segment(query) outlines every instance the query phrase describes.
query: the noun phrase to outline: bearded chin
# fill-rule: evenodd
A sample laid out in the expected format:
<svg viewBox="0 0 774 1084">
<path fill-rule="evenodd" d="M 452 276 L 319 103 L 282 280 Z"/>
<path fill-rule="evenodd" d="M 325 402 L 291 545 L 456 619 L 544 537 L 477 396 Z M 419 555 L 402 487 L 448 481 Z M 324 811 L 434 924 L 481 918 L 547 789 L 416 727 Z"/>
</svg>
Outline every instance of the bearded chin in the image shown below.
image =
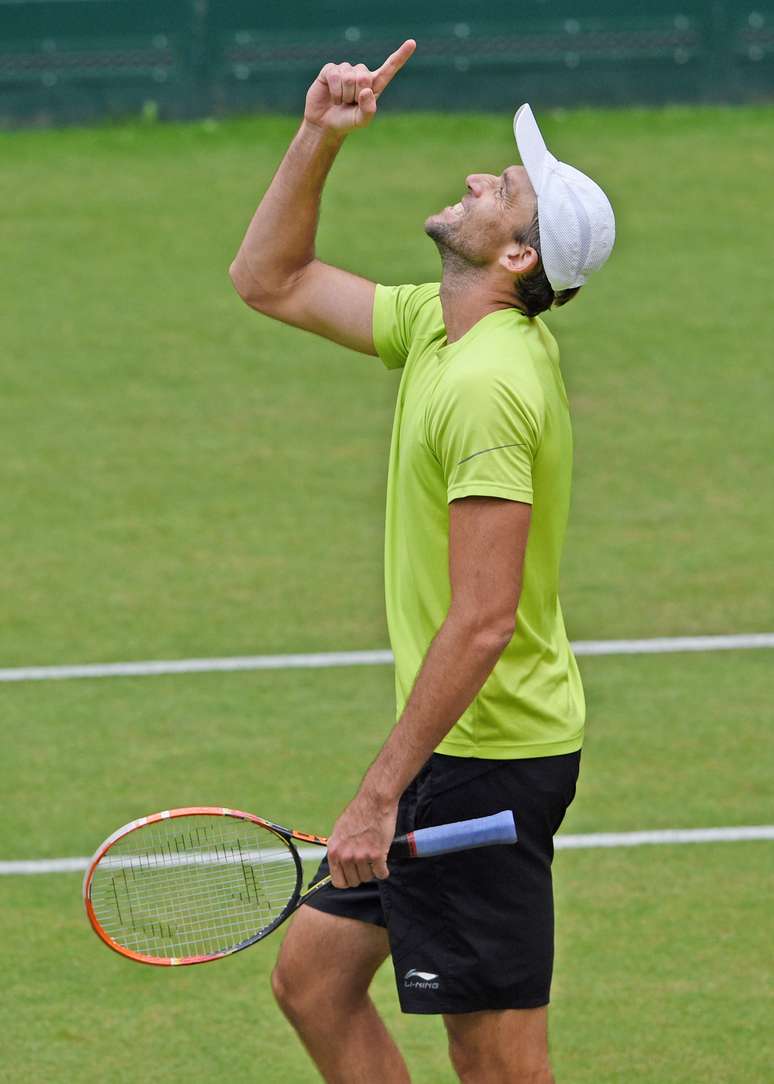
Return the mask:
<svg viewBox="0 0 774 1084">
<path fill-rule="evenodd" d="M 464 241 L 456 224 L 444 221 L 437 216 L 432 216 L 426 220 L 424 227 L 425 232 L 436 244 L 445 271 L 462 271 L 481 266 L 482 262 Z"/>
</svg>

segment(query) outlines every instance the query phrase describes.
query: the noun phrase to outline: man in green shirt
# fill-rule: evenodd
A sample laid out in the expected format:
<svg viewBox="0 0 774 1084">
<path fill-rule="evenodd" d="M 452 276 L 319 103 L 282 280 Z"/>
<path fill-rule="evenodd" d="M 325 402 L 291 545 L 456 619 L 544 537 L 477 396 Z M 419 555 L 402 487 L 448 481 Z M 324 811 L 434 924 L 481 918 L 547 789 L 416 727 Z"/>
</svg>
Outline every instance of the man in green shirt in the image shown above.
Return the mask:
<svg viewBox="0 0 774 1084">
<path fill-rule="evenodd" d="M 594 181 L 550 155 L 528 105 L 517 112 L 513 128 L 523 165 L 507 167 L 501 175 L 470 174 L 462 201 L 427 219 L 425 230 L 438 246 L 444 268 L 441 284 L 384 287 L 317 260 L 314 245 L 322 186 L 346 134 L 371 122 L 381 93 L 415 50 L 410 39 L 373 73 L 363 65 L 327 64 L 309 89 L 303 122 L 254 216 L 230 272 L 242 299 L 259 311 L 380 359 L 387 368 L 402 368 L 390 453 L 385 546 L 386 605 L 395 669 L 398 721 L 335 826 L 320 874 L 329 868 L 334 886 L 321 890 L 293 920 L 273 976 L 275 994 L 327 1082 L 397 1084 L 409 1079 L 403 1060 L 367 993 L 374 972 L 391 953 L 404 1012 L 443 1014 L 455 1069 L 462 1081 L 552 1084 L 547 1044 L 547 1013 L 553 958 L 552 839 L 575 792 L 585 713 L 581 680 L 568 642 L 557 590 L 570 493 L 572 434 L 556 342 L 537 314 L 568 301 L 611 252 L 615 229 L 610 203 Z M 514 809 L 519 843 L 386 868 L 386 852 L 394 833 L 503 810 Z"/>
</svg>

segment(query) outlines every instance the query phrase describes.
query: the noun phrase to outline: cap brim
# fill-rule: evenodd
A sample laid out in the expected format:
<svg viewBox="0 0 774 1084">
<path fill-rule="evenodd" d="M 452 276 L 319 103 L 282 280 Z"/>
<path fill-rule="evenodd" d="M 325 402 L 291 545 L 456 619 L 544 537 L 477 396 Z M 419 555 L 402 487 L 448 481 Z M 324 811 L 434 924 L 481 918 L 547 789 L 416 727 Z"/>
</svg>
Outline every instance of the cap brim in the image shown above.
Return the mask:
<svg viewBox="0 0 774 1084">
<path fill-rule="evenodd" d="M 546 165 L 555 160 L 548 150 L 529 104 L 523 104 L 515 114 L 513 125 L 514 135 L 520 156 L 536 194 L 541 186 Z"/>
</svg>

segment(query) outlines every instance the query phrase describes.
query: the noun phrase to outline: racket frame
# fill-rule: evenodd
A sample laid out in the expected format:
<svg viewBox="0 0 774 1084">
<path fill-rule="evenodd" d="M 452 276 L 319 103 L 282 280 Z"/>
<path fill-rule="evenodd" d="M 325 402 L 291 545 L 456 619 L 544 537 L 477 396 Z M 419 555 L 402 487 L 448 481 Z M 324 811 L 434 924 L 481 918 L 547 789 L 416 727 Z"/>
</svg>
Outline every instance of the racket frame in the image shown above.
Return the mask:
<svg viewBox="0 0 774 1084">
<path fill-rule="evenodd" d="M 294 842 L 310 843 L 326 849 L 329 838 L 289 829 L 247 812 L 226 807 L 193 806 L 166 810 L 131 821 L 113 832 L 99 847 L 90 862 L 83 880 L 83 899 L 89 920 L 95 932 L 105 944 L 119 954 L 139 962 L 159 966 L 179 966 L 208 962 L 231 955 L 248 947 L 267 936 L 286 920 L 298 907 L 331 881 L 331 875 L 324 876 L 302 894 L 303 866 Z M 185 957 L 157 957 L 137 952 L 122 945 L 108 934 L 97 917 L 92 900 L 92 888 L 94 875 L 102 860 L 116 843 L 134 831 L 160 821 L 187 816 L 228 817 L 250 822 L 274 835 L 292 855 L 296 874 L 295 888 L 283 910 L 271 923 L 240 942 L 217 952 Z M 397 860 L 435 856 L 490 845 L 515 843 L 518 837 L 512 811 L 506 810 L 500 813 L 445 825 L 427 827 L 396 837 L 389 848 L 388 859 Z"/>
<path fill-rule="evenodd" d="M 330 881 L 329 875 L 318 882 L 302 896 L 303 870 L 300 856 L 293 841 L 327 847 L 327 838 L 291 830 L 244 811 L 223 807 L 193 806 L 167 810 L 139 818 L 120 827 L 103 842 L 92 857 L 83 879 L 83 900 L 88 917 L 94 931 L 107 946 L 119 954 L 139 962 L 159 966 L 182 966 L 208 962 L 231 955 L 248 947 L 275 930 L 301 903 Z M 293 858 L 296 870 L 296 887 L 285 908 L 269 925 L 239 943 L 219 952 L 185 957 L 156 957 L 134 951 L 120 944 L 105 931 L 96 915 L 91 898 L 93 879 L 100 862 L 117 842 L 136 830 L 164 820 L 196 815 L 229 817 L 250 822 L 270 832 L 286 846 Z"/>
</svg>

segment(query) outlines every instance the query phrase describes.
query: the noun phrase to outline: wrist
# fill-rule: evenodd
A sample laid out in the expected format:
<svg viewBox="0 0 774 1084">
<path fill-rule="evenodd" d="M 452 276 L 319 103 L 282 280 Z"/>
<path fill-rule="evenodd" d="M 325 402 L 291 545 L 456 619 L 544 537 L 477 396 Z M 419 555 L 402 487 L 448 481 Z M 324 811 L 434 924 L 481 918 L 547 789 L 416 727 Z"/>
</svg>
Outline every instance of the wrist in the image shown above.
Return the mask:
<svg viewBox="0 0 774 1084">
<path fill-rule="evenodd" d="M 299 136 L 306 142 L 331 149 L 338 150 L 344 141 L 347 133 L 315 122 L 304 116 L 299 131 Z"/>
<path fill-rule="evenodd" d="M 384 813 L 392 811 L 398 803 L 402 791 L 390 780 L 382 777 L 381 773 L 376 773 L 372 768 L 364 778 L 359 789 L 359 795 L 375 809 L 380 812 Z"/>
</svg>

